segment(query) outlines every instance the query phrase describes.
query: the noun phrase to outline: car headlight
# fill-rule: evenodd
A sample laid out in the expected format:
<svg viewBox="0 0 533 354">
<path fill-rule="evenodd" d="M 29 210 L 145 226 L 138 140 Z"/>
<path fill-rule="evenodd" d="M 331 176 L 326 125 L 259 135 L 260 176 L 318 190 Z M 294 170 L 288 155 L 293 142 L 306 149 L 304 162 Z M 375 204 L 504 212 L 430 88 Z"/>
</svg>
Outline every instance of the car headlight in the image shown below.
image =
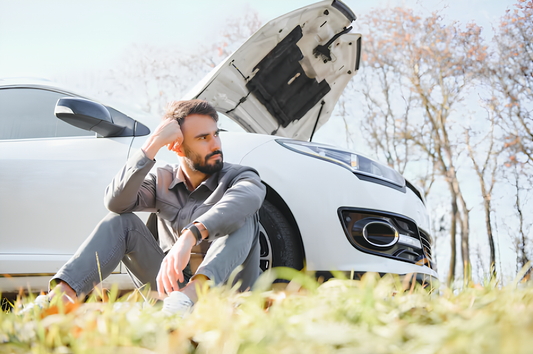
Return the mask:
<svg viewBox="0 0 533 354">
<path fill-rule="evenodd" d="M 375 178 L 389 182 L 401 188 L 405 187 L 405 180 L 398 172 L 391 168 L 361 155 L 352 152 L 341 150 L 337 148 L 322 144 L 294 140 L 282 139 L 278 139 L 277 142 L 283 146 L 293 151 L 334 163 L 344 167 L 348 169 L 356 174 Z"/>
</svg>

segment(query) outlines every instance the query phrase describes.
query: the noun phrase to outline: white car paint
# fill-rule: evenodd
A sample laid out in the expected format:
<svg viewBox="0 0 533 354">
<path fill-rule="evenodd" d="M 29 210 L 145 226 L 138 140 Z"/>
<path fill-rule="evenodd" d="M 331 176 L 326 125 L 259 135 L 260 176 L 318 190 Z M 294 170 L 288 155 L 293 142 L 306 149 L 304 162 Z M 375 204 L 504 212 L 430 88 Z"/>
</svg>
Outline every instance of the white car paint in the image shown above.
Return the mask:
<svg viewBox="0 0 533 354">
<path fill-rule="evenodd" d="M 332 90 L 321 99 L 324 103 L 317 129 L 328 121 L 335 106 L 346 85 L 356 72 L 357 57 L 356 44 L 362 35 L 355 33 L 348 33 L 341 36 L 331 45 L 331 54 L 332 60 L 325 63 L 323 57 L 314 55 L 313 51 L 316 46 L 325 42 L 350 25 L 351 21 L 332 6 L 332 1 L 322 1 L 294 11 L 270 21 L 253 35 L 234 53 L 220 64 L 185 96 L 186 99 L 198 98 L 206 100 L 221 112 L 226 112 L 248 132 L 270 134 L 275 131 L 277 136 L 289 137 L 307 141 L 310 137 L 322 104 L 318 101 L 301 119 L 292 122 L 286 127 L 280 127 L 276 120 L 245 86 L 259 72 L 255 69 L 260 59 L 264 57 L 297 26 L 302 27 L 303 37 L 296 43 L 304 57 L 300 63 L 307 76 L 321 82 L 326 79 Z M 294 78 L 293 86 L 302 76 Z M 247 97 L 244 102 L 238 103 L 243 97 Z"/>
<path fill-rule="evenodd" d="M 402 192 L 384 185 L 362 180 L 352 171 L 337 164 L 296 152 L 279 144 L 276 140 L 283 137 L 309 140 L 321 107 L 320 102 L 310 108 L 306 114 L 283 128 L 261 103 L 247 91 L 244 76 L 253 77 L 255 65 L 280 42 L 291 28 L 301 25 L 304 36 L 298 46 L 306 58 L 300 62 L 307 76 L 327 81 L 332 88 L 321 100 L 324 104 L 317 129 L 328 120 L 338 98 L 348 81 L 355 73 L 355 42 L 361 35 L 349 33 L 343 35 L 332 43 L 332 60 L 326 63 L 312 54 L 314 47 L 326 41 L 351 22 L 331 6 L 331 1 L 324 1 L 293 12 L 268 23 L 241 48 L 206 77 L 189 95 L 209 100 L 220 112 L 228 115 L 249 132 L 245 133 L 221 132 L 221 138 L 225 161 L 252 166 L 258 170 L 264 183 L 273 189 L 287 205 L 302 238 L 307 269 L 319 271 L 332 270 L 405 274 L 414 272 L 438 277 L 436 271 L 428 267 L 362 252 L 350 244 L 339 218 L 338 209 L 342 207 L 354 207 L 395 213 L 414 220 L 420 229 L 430 231 L 427 211 L 421 199 L 409 188 Z M 139 150 L 148 136 L 113 138 L 102 138 L 94 136 L 83 137 L 0 140 L 0 269 L 0 291 L 16 291 L 20 286 L 35 290 L 46 289 L 49 278 L 64 264 L 107 212 L 103 204 L 103 195 L 105 188 L 130 155 Z M 119 266 L 104 284 L 118 282 L 123 289 L 132 286 L 123 266 Z M 119 109 L 154 130 L 160 119 L 136 111 Z M 164 149 L 158 153 L 156 166 L 177 162 L 176 155 Z M 29 87 L 66 92 L 50 84 L 28 83 Z M 250 134 L 254 132 L 270 134 L 275 129 L 276 135 Z M 0 91 L 9 86 L 0 81 Z M 244 95 L 247 100 L 237 104 Z"/>
<path fill-rule="evenodd" d="M 404 193 L 385 186 L 360 180 L 348 170 L 335 164 L 293 152 L 278 144 L 273 136 L 269 143 L 263 144 L 252 151 L 239 163 L 256 168 L 260 172 L 262 179 L 283 196 L 298 223 L 304 242 L 307 269 L 313 271 L 321 270 L 366 271 L 403 274 L 412 272 L 429 274 L 438 278 L 437 273 L 429 268 L 376 256 L 357 251 L 348 243 L 337 213 L 338 207 L 352 207 L 393 212 L 414 219 L 423 230 L 428 230 L 425 207 L 417 196 L 409 189 Z"/>
</svg>

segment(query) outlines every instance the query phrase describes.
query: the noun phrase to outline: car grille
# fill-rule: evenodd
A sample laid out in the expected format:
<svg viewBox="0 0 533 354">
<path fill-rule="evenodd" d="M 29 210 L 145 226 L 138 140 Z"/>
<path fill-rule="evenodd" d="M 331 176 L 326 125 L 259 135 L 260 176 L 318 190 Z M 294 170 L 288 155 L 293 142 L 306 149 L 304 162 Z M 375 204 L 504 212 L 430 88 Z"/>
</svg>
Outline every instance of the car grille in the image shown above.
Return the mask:
<svg viewBox="0 0 533 354">
<path fill-rule="evenodd" d="M 428 259 L 428 260 L 432 261 L 432 243 L 430 235 L 422 230 L 419 229 L 420 240 L 421 240 L 425 254 Z"/>
</svg>

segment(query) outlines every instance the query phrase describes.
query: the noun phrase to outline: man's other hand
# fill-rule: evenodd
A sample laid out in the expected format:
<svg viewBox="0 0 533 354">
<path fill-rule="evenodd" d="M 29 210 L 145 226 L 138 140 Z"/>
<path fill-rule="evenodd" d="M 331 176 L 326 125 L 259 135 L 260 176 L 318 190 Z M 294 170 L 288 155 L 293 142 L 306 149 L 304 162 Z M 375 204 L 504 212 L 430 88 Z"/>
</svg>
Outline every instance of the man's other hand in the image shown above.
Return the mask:
<svg viewBox="0 0 533 354">
<path fill-rule="evenodd" d="M 183 270 L 189 262 L 192 248 L 196 243 L 196 239 L 190 230 L 185 230 L 163 260 L 157 278 L 157 286 L 160 297 L 164 297 L 165 293 L 169 294 L 173 291 L 179 291 L 178 282 L 184 282 Z"/>
<path fill-rule="evenodd" d="M 154 132 L 142 147 L 142 149 L 145 153 L 147 157 L 153 160 L 158 152 L 163 146 L 167 145 L 169 150 L 175 151 L 183 142 L 183 135 L 178 121 L 174 119 L 164 119 L 155 130 Z"/>
</svg>

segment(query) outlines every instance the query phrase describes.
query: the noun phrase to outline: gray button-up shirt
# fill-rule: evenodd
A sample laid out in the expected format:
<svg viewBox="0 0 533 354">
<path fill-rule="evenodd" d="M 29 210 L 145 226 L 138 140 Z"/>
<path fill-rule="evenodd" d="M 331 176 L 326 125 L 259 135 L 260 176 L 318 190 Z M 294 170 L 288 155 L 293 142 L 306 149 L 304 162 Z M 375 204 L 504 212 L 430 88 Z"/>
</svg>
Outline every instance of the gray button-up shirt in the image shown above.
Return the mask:
<svg viewBox="0 0 533 354">
<path fill-rule="evenodd" d="M 104 201 L 107 208 L 112 212 L 119 213 L 142 211 L 157 213 L 158 221 L 159 242 L 163 251 L 167 252 L 176 241 L 183 227 L 192 222 L 201 222 L 209 232 L 209 241 L 229 234 L 242 226 L 246 218 L 257 213 L 265 197 L 266 190 L 256 170 L 247 166 L 225 163 L 222 170 L 212 175 L 204 181 L 192 192 L 188 190 L 184 181 L 179 175 L 179 165 L 168 165 L 151 171 L 156 161 L 147 158 L 142 150 L 129 158 L 126 164 L 118 173 L 106 189 Z"/>
</svg>

